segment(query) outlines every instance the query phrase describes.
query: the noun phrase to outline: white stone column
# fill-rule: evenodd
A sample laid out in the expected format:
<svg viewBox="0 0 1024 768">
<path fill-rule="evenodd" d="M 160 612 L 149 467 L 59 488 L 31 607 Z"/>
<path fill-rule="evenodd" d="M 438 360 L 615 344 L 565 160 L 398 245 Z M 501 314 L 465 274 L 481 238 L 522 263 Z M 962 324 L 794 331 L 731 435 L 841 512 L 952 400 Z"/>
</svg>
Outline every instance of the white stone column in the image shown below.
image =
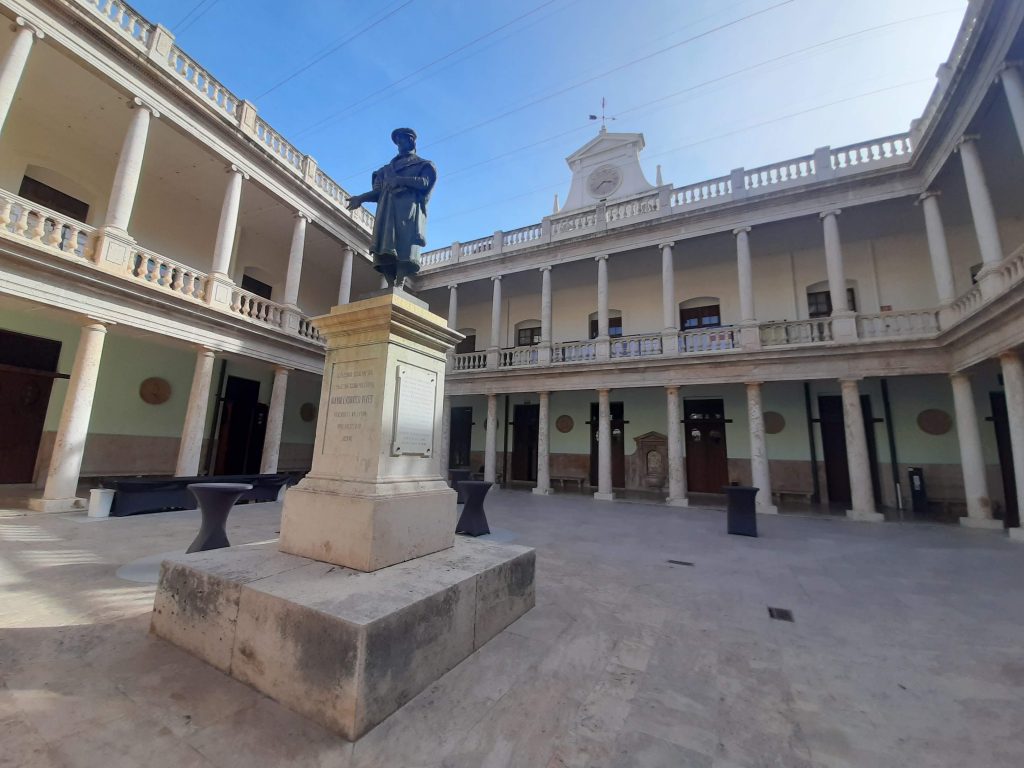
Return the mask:
<svg viewBox="0 0 1024 768">
<path fill-rule="evenodd" d="M 674 276 L 674 265 L 673 250 L 674 242 L 667 242 L 659 245 L 661 250 L 663 321 L 663 332 L 667 334 L 675 334 L 678 330 L 678 314 L 676 306 Z"/>
<path fill-rule="evenodd" d="M 965 373 L 953 373 L 950 378 L 954 397 L 955 415 L 968 516 L 960 518 L 960 524 L 971 527 L 998 528 L 1002 526 L 1001 522 L 993 519 L 991 502 L 988 492 L 984 457 L 978 420 L 970 378 Z"/>
<path fill-rule="evenodd" d="M 228 180 L 222 205 L 215 247 L 211 274 L 225 280 L 229 279 L 228 274 L 237 224 L 242 188 L 242 181 L 249 176 L 235 165 L 231 165 L 228 171 Z"/>
<path fill-rule="evenodd" d="M 938 202 L 939 190 L 929 190 L 918 197 L 924 214 L 928 246 L 939 303 L 943 305 L 951 303 L 956 297 L 950 256 L 948 250 L 944 227 Z"/>
<path fill-rule="evenodd" d="M 282 304 L 292 308 L 297 308 L 297 301 L 300 283 L 303 258 L 306 229 L 309 218 L 306 214 L 299 212 L 294 215 L 294 221 L 287 268 L 285 285 Z"/>
<path fill-rule="evenodd" d="M 847 511 L 847 516 L 852 519 L 867 521 L 882 521 L 885 517 L 877 512 L 875 507 L 866 434 L 857 379 L 841 379 L 841 387 L 849 476 L 851 489 L 852 509 Z"/>
<path fill-rule="evenodd" d="M 824 241 L 827 273 L 833 316 L 849 312 L 841 242 L 837 218 L 842 210 L 835 209 L 820 214 L 823 223 Z"/>
<path fill-rule="evenodd" d="M 196 361 L 178 453 L 175 471 L 175 476 L 192 477 L 199 473 L 209 400 L 210 389 L 215 359 L 215 351 L 201 347 L 197 352 Z"/>
<path fill-rule="evenodd" d="M 599 409 L 598 440 L 598 490 L 594 494 L 595 500 L 610 501 L 614 499 L 612 482 L 610 406 L 609 398 L 610 390 L 606 389 L 598 389 Z"/>
<path fill-rule="evenodd" d="M 1019 62 L 1008 62 L 1000 72 L 1000 76 L 1020 146 L 1024 149 L 1024 79 L 1021 75 Z"/>
<path fill-rule="evenodd" d="M 122 232 L 127 233 L 141 175 L 151 117 L 158 117 L 159 113 L 146 105 L 138 98 L 134 98 L 131 104 L 133 111 L 126 134 L 123 140 L 106 212 L 105 227 Z"/>
<path fill-rule="evenodd" d="M 351 298 L 352 275 L 354 256 L 353 248 L 345 246 L 342 252 L 342 258 L 341 273 L 338 297 L 338 305 L 350 304 Z"/>
<path fill-rule="evenodd" d="M 1013 456 L 1013 469 L 1016 486 L 1018 509 L 1024 511 L 1024 366 L 1018 353 L 1014 351 L 1007 351 L 999 356 L 1004 386 L 1010 435 L 1011 449 Z M 1010 538 L 1024 543 L 1024 528 L 1018 527 L 1009 529 Z"/>
<path fill-rule="evenodd" d="M 457 330 L 458 324 L 458 284 L 453 283 L 448 285 L 449 291 L 449 302 L 447 318 L 447 324 L 450 329 Z"/>
<path fill-rule="evenodd" d="M 439 472 L 441 476 L 447 482 L 449 478 L 450 452 L 451 418 L 451 398 L 446 395 L 443 399 L 442 417 L 441 442 L 439 454 Z"/>
<path fill-rule="evenodd" d="M 546 495 L 551 494 L 549 447 L 549 392 L 544 392 L 538 393 L 539 402 L 537 461 L 537 475 L 536 486 L 533 490 L 533 494 Z"/>
<path fill-rule="evenodd" d="M 493 394 L 487 394 L 487 412 L 485 430 L 485 449 L 484 480 L 492 483 L 496 482 L 496 457 L 497 435 L 497 396 Z"/>
<path fill-rule="evenodd" d="M 766 514 L 777 514 L 778 510 L 773 503 L 769 463 L 766 444 L 761 391 L 761 382 L 746 382 L 750 444 L 752 484 L 759 489 L 756 498 L 756 512 Z"/>
<path fill-rule="evenodd" d="M 958 144 L 976 234 L 983 262 L 983 272 L 1002 261 L 1004 254 L 994 208 L 985 178 L 983 168 L 977 148 L 977 136 L 965 135 Z"/>
<path fill-rule="evenodd" d="M 666 503 L 672 506 L 688 506 L 682 432 L 680 421 L 679 394 L 679 387 L 669 385 L 666 389 L 667 421 L 667 441 L 669 491 Z"/>
<path fill-rule="evenodd" d="M 541 338 L 538 353 L 538 363 L 544 365 L 550 364 L 552 351 L 552 321 L 551 266 L 545 266 L 540 268 L 542 282 L 541 291 L 541 311 L 540 315 L 541 325 Z"/>
<path fill-rule="evenodd" d="M 44 35 L 41 31 L 36 29 L 23 17 L 18 16 L 15 20 L 15 24 L 13 28 L 16 32 L 15 37 L 0 63 L 0 132 L 5 123 L 29 56 L 34 38 L 42 39 Z"/>
<path fill-rule="evenodd" d="M 278 467 L 283 427 L 284 413 L 289 372 L 289 369 L 282 366 L 275 366 L 271 398 L 269 406 L 260 469 L 260 474 L 276 474 Z"/>
<path fill-rule="evenodd" d="M 501 275 L 491 276 L 492 284 L 492 297 L 490 343 L 487 354 L 487 368 L 498 369 L 499 361 L 499 352 L 501 345 L 501 330 L 502 302 Z"/>
<path fill-rule="evenodd" d="M 738 283 L 740 298 L 740 323 L 752 323 L 756 322 L 755 314 L 752 275 L 752 268 L 749 238 L 750 227 L 743 227 L 732 230 L 736 240 L 737 266 Z"/>
<path fill-rule="evenodd" d="M 595 258 L 598 266 L 597 295 L 598 311 L 598 333 L 596 339 L 596 358 L 601 359 L 610 359 L 609 314 L 609 293 L 607 263 L 609 258 L 606 253 Z"/>
<path fill-rule="evenodd" d="M 107 329 L 103 323 L 89 319 L 82 328 L 50 461 L 42 498 L 30 499 L 30 508 L 44 512 L 67 511 L 85 507 L 85 500 L 76 496 L 104 342 Z"/>
</svg>

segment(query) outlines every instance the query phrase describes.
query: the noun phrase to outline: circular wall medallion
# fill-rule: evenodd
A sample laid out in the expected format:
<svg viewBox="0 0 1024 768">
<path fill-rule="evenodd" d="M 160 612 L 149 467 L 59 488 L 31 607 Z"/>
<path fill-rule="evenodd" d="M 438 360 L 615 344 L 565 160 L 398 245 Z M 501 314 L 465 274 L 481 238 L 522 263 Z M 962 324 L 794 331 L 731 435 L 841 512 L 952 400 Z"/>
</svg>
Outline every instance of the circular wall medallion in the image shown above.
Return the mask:
<svg viewBox="0 0 1024 768">
<path fill-rule="evenodd" d="M 764 426 L 766 434 L 777 434 L 783 431 L 786 423 L 783 415 L 777 412 L 767 411 L 763 415 Z"/>
<path fill-rule="evenodd" d="M 600 199 L 607 198 L 617 190 L 622 181 L 622 174 L 615 166 L 605 165 L 596 169 L 589 174 L 586 184 L 588 192 L 594 197 Z"/>
<path fill-rule="evenodd" d="M 317 406 L 309 401 L 300 405 L 300 418 L 305 422 L 311 422 L 317 417 Z"/>
<path fill-rule="evenodd" d="M 567 415 L 561 415 L 556 420 L 555 425 L 557 430 L 562 433 L 568 433 L 574 428 L 574 422 L 571 416 Z"/>
<path fill-rule="evenodd" d="M 946 412 L 939 409 L 927 409 L 920 412 L 917 417 L 917 423 L 920 429 L 927 434 L 934 435 L 943 435 L 950 431 L 952 427 L 952 417 Z"/>
<path fill-rule="evenodd" d="M 151 377 L 144 380 L 140 385 L 139 394 L 142 399 L 148 404 L 157 405 L 165 403 L 170 397 L 171 393 L 171 386 L 166 380 L 160 377 Z"/>
</svg>

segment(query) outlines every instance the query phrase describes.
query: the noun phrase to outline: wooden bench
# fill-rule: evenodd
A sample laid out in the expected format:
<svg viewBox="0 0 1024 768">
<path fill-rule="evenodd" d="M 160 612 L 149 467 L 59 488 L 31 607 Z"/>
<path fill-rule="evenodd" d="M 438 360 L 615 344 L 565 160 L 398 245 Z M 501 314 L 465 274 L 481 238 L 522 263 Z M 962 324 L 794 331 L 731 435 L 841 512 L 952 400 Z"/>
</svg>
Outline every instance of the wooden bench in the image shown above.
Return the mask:
<svg viewBox="0 0 1024 768">
<path fill-rule="evenodd" d="M 575 483 L 578 491 L 582 492 L 584 482 L 586 478 L 582 476 L 568 475 L 561 475 L 559 476 L 552 476 L 550 479 L 552 483 L 558 482 L 563 490 L 565 489 L 567 483 Z"/>
<path fill-rule="evenodd" d="M 790 498 L 803 501 L 810 504 L 814 496 L 812 491 L 800 490 L 774 489 L 772 493 L 773 498 L 777 503 L 781 504 L 785 498 Z"/>
</svg>

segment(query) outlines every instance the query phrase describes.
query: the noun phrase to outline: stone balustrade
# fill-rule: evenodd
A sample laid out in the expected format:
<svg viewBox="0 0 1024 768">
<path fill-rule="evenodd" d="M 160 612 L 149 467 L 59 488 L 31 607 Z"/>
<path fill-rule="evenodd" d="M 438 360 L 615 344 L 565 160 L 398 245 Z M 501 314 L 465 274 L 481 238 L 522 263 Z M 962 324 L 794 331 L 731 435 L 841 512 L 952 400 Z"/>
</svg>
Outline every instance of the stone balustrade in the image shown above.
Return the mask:
<svg viewBox="0 0 1024 768">
<path fill-rule="evenodd" d="M 281 305 L 238 287 L 233 287 L 231 291 L 230 311 L 234 313 L 257 323 L 277 328 L 281 328 L 284 309 Z"/>
<path fill-rule="evenodd" d="M 612 358 L 623 357 L 647 357 L 662 354 L 662 336 L 658 335 L 647 335 L 612 338 L 610 345 L 610 354 Z"/>
<path fill-rule="evenodd" d="M 505 368 L 526 366 L 539 364 L 539 349 L 535 346 L 524 346 L 514 348 L 501 350 L 499 354 L 499 367 Z"/>
<path fill-rule="evenodd" d="M 17 238 L 23 238 L 35 245 L 59 252 L 66 256 L 89 260 L 92 254 L 91 246 L 94 229 L 63 215 L 27 200 L 0 190 L 0 231 Z"/>
<path fill-rule="evenodd" d="M 208 282 L 207 274 L 142 248 L 134 247 L 127 264 L 127 271 L 130 277 L 141 282 L 147 283 L 152 287 L 189 299 L 200 301 L 205 298 Z"/>
<path fill-rule="evenodd" d="M 311 321 L 307 318 L 300 318 L 298 325 L 298 335 L 305 338 L 318 342 L 323 343 L 324 339 L 317 329 L 313 325 Z"/>
<path fill-rule="evenodd" d="M 744 188 L 747 192 L 760 190 L 769 191 L 785 186 L 805 183 L 816 174 L 813 155 L 808 155 L 802 157 L 745 171 L 743 175 L 744 181 Z"/>
<path fill-rule="evenodd" d="M 800 344 L 827 342 L 832 341 L 832 322 L 830 318 L 817 318 L 813 319 L 764 323 L 760 325 L 760 335 L 762 346 L 784 346 Z"/>
<path fill-rule="evenodd" d="M 735 334 L 733 328 L 706 328 L 679 332 L 677 351 L 683 354 L 726 351 L 737 348 Z"/>
<path fill-rule="evenodd" d="M 912 310 L 910 311 L 889 311 L 876 314 L 862 314 L 857 316 L 857 331 L 859 339 L 885 339 L 935 336 L 939 329 L 937 310 Z"/>
<path fill-rule="evenodd" d="M 838 175 L 841 171 L 858 171 L 865 170 L 864 166 L 871 166 L 875 168 L 901 163 L 908 160 L 912 151 L 910 134 L 895 135 L 834 149 L 830 153 L 832 170 Z"/>
<path fill-rule="evenodd" d="M 597 356 L 596 344 L 592 339 L 587 341 L 555 342 L 552 346 L 552 352 L 551 359 L 552 363 L 579 362 L 596 360 Z"/>
<path fill-rule="evenodd" d="M 127 37 L 144 47 L 149 45 L 153 32 L 154 26 L 145 20 L 143 16 L 121 0 L 90 0 L 86 5 L 93 6 L 96 13 L 105 19 Z"/>
<path fill-rule="evenodd" d="M 672 191 L 670 197 L 670 208 L 676 211 L 684 207 L 697 207 L 731 200 L 733 190 L 730 176 L 725 176 L 677 188 Z"/>
<path fill-rule="evenodd" d="M 464 371 L 485 369 L 487 362 L 487 356 L 486 352 L 470 352 L 468 353 L 455 354 L 452 359 L 454 371 Z"/>
<path fill-rule="evenodd" d="M 298 175 L 303 175 L 303 155 L 279 133 L 272 128 L 267 122 L 258 116 L 255 117 L 255 132 L 257 137 L 285 166 Z M 321 190 L 323 186 L 317 185 Z M 320 175 L 324 176 L 321 171 Z"/>
</svg>

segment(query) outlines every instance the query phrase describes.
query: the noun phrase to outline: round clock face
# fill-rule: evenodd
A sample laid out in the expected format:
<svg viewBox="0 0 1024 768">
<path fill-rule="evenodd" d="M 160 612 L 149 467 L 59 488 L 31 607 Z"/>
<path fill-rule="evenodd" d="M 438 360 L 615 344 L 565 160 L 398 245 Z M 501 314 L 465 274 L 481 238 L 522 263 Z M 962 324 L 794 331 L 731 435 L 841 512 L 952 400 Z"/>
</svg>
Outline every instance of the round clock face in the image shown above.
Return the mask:
<svg viewBox="0 0 1024 768">
<path fill-rule="evenodd" d="M 151 377 L 143 381 L 139 389 L 140 396 L 146 403 L 156 405 L 164 403 L 169 399 L 171 392 L 170 384 L 165 379 L 157 377 Z"/>
<path fill-rule="evenodd" d="M 613 166 L 602 166 L 591 172 L 587 180 L 587 189 L 592 196 L 599 199 L 609 197 L 620 186 L 622 179 L 621 172 Z"/>
</svg>

